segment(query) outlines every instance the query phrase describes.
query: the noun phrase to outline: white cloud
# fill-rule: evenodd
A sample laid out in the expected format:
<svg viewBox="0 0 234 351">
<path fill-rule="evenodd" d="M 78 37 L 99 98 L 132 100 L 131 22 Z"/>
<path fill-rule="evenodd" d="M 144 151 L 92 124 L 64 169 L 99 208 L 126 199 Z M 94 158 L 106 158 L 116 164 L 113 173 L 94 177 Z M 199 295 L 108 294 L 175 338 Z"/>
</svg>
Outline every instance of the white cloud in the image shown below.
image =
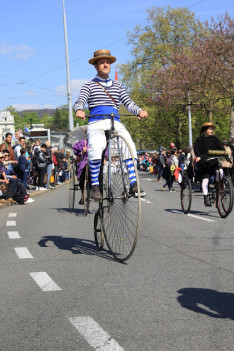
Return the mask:
<svg viewBox="0 0 234 351">
<path fill-rule="evenodd" d="M 76 98 L 79 94 L 79 92 L 83 84 L 89 80 L 90 79 L 78 79 L 74 80 L 71 80 L 71 92 L 73 97 Z M 57 95 L 64 96 L 66 96 L 67 92 L 67 85 L 65 84 L 57 87 L 56 90 Z"/>
<path fill-rule="evenodd" d="M 26 45 L 22 44 L 16 45 L 18 46 L 9 45 L 4 42 L 0 42 L 0 56 L 7 56 L 16 59 L 26 59 L 31 56 L 33 55 L 36 50 L 35 48 L 32 48 Z"/>
</svg>

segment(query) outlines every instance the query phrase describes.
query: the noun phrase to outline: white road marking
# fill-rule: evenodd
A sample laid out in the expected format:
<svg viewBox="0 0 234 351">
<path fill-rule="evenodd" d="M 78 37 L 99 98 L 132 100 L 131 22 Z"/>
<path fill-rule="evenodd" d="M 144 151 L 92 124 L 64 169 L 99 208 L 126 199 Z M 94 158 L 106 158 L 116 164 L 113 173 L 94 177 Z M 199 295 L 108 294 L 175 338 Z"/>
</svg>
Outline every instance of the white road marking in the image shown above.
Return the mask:
<svg viewBox="0 0 234 351">
<path fill-rule="evenodd" d="M 20 236 L 18 232 L 16 231 L 11 231 L 7 232 L 9 238 L 12 239 L 20 239 Z"/>
<path fill-rule="evenodd" d="M 152 202 L 144 198 L 141 198 L 141 202 L 142 201 L 148 204 L 151 204 Z"/>
<path fill-rule="evenodd" d="M 46 272 L 31 272 L 30 275 L 43 291 L 58 291 L 62 290 L 50 277 Z"/>
<path fill-rule="evenodd" d="M 155 180 L 154 179 L 146 178 L 144 179 L 147 180 L 151 182 Z"/>
<path fill-rule="evenodd" d="M 6 224 L 6 226 L 16 226 L 16 221 L 7 221 Z"/>
<path fill-rule="evenodd" d="M 196 215 L 191 214 L 187 214 L 187 216 L 202 220 L 209 222 L 215 222 L 215 221 L 210 219 L 201 217 Z M 176 213 L 183 214 L 183 211 L 172 210 L 173 213 Z"/>
<path fill-rule="evenodd" d="M 26 259 L 33 258 L 33 257 L 29 251 L 26 247 L 17 247 L 19 248 L 14 248 L 16 253 L 20 259 Z"/>
<path fill-rule="evenodd" d="M 92 347 L 96 350 L 99 351 L 124 351 L 124 349 L 106 332 L 100 327 L 98 323 L 94 321 L 91 317 L 88 316 L 84 317 L 80 317 L 68 318 L 71 323 L 75 328 L 90 345 Z"/>
<path fill-rule="evenodd" d="M 10 218 L 15 217 L 17 216 L 17 213 L 10 213 L 9 212 L 8 217 L 12 217 Z"/>
</svg>

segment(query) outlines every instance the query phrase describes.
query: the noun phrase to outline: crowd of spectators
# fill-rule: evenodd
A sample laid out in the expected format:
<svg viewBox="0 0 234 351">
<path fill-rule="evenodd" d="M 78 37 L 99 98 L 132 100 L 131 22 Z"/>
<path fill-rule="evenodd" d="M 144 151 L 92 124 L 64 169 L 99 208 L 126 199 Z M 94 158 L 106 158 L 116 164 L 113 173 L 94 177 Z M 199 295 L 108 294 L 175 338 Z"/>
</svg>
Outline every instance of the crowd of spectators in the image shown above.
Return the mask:
<svg viewBox="0 0 234 351">
<path fill-rule="evenodd" d="M 70 169 L 70 153 L 68 150 L 65 155 L 64 149 L 59 150 L 56 146 L 52 148 L 49 140 L 42 143 L 40 139 L 38 139 L 34 142 L 30 143 L 26 142 L 26 138 L 22 135 L 14 146 L 12 143 L 12 133 L 7 133 L 3 142 L 0 146 L 0 206 L 5 203 L 14 203 L 25 204 L 33 201 L 30 197 L 30 190 L 34 189 L 38 191 L 45 191 L 48 189 L 53 188 L 58 184 L 68 181 Z"/>
</svg>

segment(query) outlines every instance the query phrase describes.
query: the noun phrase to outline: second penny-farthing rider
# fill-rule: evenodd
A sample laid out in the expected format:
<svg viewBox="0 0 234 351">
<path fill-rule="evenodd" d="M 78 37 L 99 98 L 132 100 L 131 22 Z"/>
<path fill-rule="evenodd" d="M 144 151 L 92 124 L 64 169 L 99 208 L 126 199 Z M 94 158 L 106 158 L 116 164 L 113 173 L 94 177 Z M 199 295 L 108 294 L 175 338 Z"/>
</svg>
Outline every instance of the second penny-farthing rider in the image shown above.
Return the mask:
<svg viewBox="0 0 234 351">
<path fill-rule="evenodd" d="M 110 119 L 105 119 L 105 115 L 115 114 L 115 129 L 127 139 L 134 154 L 136 160 L 137 156 L 135 145 L 129 133 L 122 124 L 118 115 L 120 102 L 124 105 L 130 113 L 138 115 L 138 118 L 146 118 L 148 115 L 147 111 L 143 111 L 137 104 L 132 101 L 122 84 L 118 81 L 113 81 L 109 76 L 111 65 L 117 59 L 107 50 L 99 50 L 94 52 L 94 57 L 89 60 L 89 63 L 94 66 L 97 71 L 97 75 L 92 81 L 85 83 L 81 89 L 79 97 L 74 106 L 77 118 L 85 119 L 84 107 L 87 102 L 91 117 L 89 119 L 87 134 L 89 143 L 88 157 L 91 179 L 91 184 L 92 188 L 91 195 L 95 201 L 100 201 L 102 197 L 99 186 L 99 176 L 102 154 L 106 146 L 105 130 L 110 129 Z M 132 159 L 131 161 L 125 160 L 130 175 L 130 194 L 137 193 L 137 188 L 136 179 Z"/>
</svg>

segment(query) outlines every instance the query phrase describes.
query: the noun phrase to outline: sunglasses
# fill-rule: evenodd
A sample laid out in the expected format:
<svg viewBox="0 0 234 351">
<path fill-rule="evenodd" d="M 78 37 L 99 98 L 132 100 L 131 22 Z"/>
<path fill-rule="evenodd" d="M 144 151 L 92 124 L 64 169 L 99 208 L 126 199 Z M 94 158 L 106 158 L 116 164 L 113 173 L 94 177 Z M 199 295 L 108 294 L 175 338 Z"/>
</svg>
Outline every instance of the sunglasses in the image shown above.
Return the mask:
<svg viewBox="0 0 234 351">
<path fill-rule="evenodd" d="M 5 156 L 1 156 L 0 159 L 5 158 Z"/>
</svg>

